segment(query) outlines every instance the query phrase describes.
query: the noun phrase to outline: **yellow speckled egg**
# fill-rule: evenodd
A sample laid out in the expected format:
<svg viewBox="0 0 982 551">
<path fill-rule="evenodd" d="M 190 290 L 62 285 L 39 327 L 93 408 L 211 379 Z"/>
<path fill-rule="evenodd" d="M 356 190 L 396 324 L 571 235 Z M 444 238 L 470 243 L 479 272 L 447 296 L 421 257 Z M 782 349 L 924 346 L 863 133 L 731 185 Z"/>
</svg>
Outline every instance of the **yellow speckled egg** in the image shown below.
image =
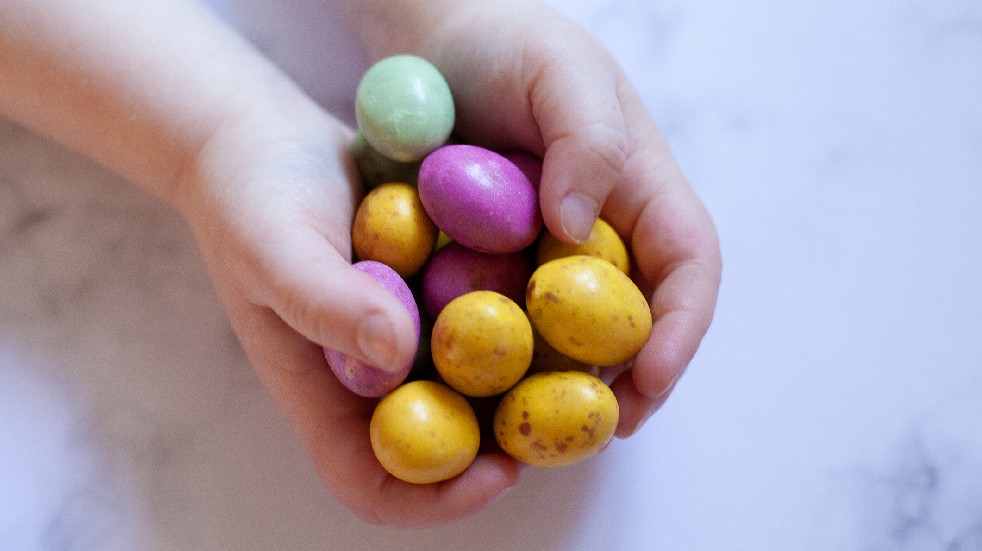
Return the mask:
<svg viewBox="0 0 982 551">
<path fill-rule="evenodd" d="M 463 472 L 475 459 L 480 443 L 480 430 L 474 410 L 463 396 L 444 385 L 433 381 L 417 380 L 402 385 L 381 399 L 373 414 L 370 425 L 370 437 L 373 450 L 380 463 L 393 476 L 409 483 L 426 484 L 447 480 Z"/>
<path fill-rule="evenodd" d="M 537 268 L 530 279 L 526 291 L 526 305 L 529 317 L 535 328 L 550 345 L 561 353 L 583 363 L 600 366 L 617 365 L 635 357 L 650 336 L 652 320 L 648 304 L 643 294 L 631 279 L 609 262 L 592 256 L 576 255 L 550 261 Z"/>
<path fill-rule="evenodd" d="M 595 375 L 599 375 L 599 367 L 586 364 L 573 359 L 555 350 L 533 327 L 534 343 L 533 355 L 529 373 L 544 371 L 562 371 L 573 370 L 587 372 Z"/>
<path fill-rule="evenodd" d="M 431 352 L 435 366 L 442 379 L 451 387 L 463 394 L 474 397 L 485 397 L 499 394 L 509 389 L 525 375 L 531 363 L 534 345 L 532 327 L 525 313 L 512 299 L 493 291 L 472 291 L 454 299 L 441 310 L 433 326 L 431 341 Z"/>
<path fill-rule="evenodd" d="M 630 263 L 627 249 L 623 241 L 613 228 L 605 221 L 598 218 L 595 223 L 587 240 L 578 245 L 568 244 L 560 241 L 548 233 L 544 233 L 537 246 L 536 255 L 537 264 L 541 265 L 551 260 L 574 255 L 589 255 L 609 261 L 626 274 L 630 274 Z"/>
<path fill-rule="evenodd" d="M 528 376 L 504 395 L 496 410 L 493 423 L 496 440 L 504 451 L 515 459 L 532 466 L 557 467 L 578 462 L 598 452 L 611 440 L 619 419 L 619 406 L 611 389 L 598 377 L 579 371 L 557 371 L 536 373 Z"/>
<path fill-rule="evenodd" d="M 375 188 L 365 196 L 357 209 L 352 231 L 352 246 L 358 259 L 382 262 L 392 268 L 404 278 L 410 277 L 420 270 L 433 252 L 439 231 L 425 212 L 415 187 L 407 183 L 387 182 Z"/>
</svg>

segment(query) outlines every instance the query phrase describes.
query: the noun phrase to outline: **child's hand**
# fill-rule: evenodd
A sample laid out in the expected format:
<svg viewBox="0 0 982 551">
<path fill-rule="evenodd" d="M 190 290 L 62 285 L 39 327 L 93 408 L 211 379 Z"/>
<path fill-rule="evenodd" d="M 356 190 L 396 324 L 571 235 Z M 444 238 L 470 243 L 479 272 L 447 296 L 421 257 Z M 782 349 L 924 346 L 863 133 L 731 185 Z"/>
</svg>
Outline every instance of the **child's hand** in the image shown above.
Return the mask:
<svg viewBox="0 0 982 551">
<path fill-rule="evenodd" d="M 502 455 L 482 455 L 464 475 L 446 483 L 418 486 L 389 477 L 375 458 L 369 442 L 369 423 L 376 400 L 359 398 L 340 385 L 326 363 L 321 346 L 339 349 L 378 365 L 403 363 L 415 353 L 415 333 L 404 307 L 371 278 L 350 266 L 350 228 L 359 190 L 346 152 L 352 131 L 313 107 L 309 112 L 265 115 L 253 113 L 228 123 L 212 139 L 178 190 L 177 203 L 192 225 L 218 291 L 241 342 L 258 375 L 306 447 L 319 474 L 337 497 L 363 518 L 377 523 L 418 525 L 444 522 L 473 513 L 503 490 L 517 482 L 518 464 Z"/>
<path fill-rule="evenodd" d="M 527 2 L 367 2 L 373 8 L 346 7 L 358 37 L 377 58 L 404 50 L 428 58 L 444 73 L 453 91 L 458 115 L 456 130 L 463 141 L 505 151 L 519 148 L 544 157 L 544 172 L 540 192 L 541 207 L 547 228 L 560 239 L 571 241 L 585 239 L 598 213 L 611 223 L 630 246 L 639 285 L 648 295 L 655 324 L 649 341 L 636 358 L 632 369 L 618 377 L 613 385 L 620 404 L 621 417 L 617 435 L 629 436 L 663 403 L 692 358 L 711 322 L 720 280 L 721 261 L 715 229 L 707 213 L 686 182 L 647 109 L 619 67 L 600 44 L 574 24 L 540 5 Z"/>
<path fill-rule="evenodd" d="M 365 519 L 392 524 L 431 526 L 471 515 L 517 481 L 519 464 L 502 454 L 483 454 L 462 476 L 440 484 L 416 486 L 389 477 L 372 454 L 368 426 L 375 401 L 356 397 L 339 384 L 325 362 L 321 347 L 331 347 L 375 363 L 404 362 L 414 353 L 414 331 L 403 307 L 368 276 L 350 267 L 350 225 L 360 192 L 346 151 L 352 132 L 320 110 L 283 75 L 193 1 L 174 0 L 55 2 L 16 0 L 0 6 L 0 112 L 91 156 L 153 193 L 176 204 L 191 225 L 229 317 L 260 379 L 304 444 L 320 476 L 340 500 Z M 613 384 L 621 405 L 620 435 L 630 434 L 661 403 L 690 360 L 710 322 L 719 281 L 720 261 L 715 232 L 705 211 L 689 189 L 639 98 L 604 50 L 578 28 L 540 6 L 526 2 L 355 0 L 345 3 L 355 29 L 376 55 L 418 52 L 443 70 L 456 96 L 461 138 L 498 149 L 522 149 L 545 156 L 542 209 L 549 230 L 566 239 L 583 236 L 599 211 L 630 244 L 643 287 L 652 289 L 653 334 L 631 369 Z M 127 47 L 106 49 L 105 36 Z"/>
<path fill-rule="evenodd" d="M 383 470 L 370 448 L 369 422 L 375 401 L 355 397 L 338 383 L 321 352 L 325 345 L 375 363 L 406 362 L 415 352 L 415 331 L 403 306 L 367 275 L 350 267 L 350 228 L 361 185 L 354 181 L 347 150 L 353 132 L 325 113 L 270 62 L 194 0 L 49 0 L 13 0 L 0 3 L 0 113 L 79 150 L 178 208 L 190 224 L 235 331 L 262 382 L 307 449 L 319 474 L 339 499 L 365 519 L 393 524 L 435 524 L 470 515 L 517 480 L 518 464 L 502 455 L 484 455 L 461 477 L 439 485 L 415 486 L 397 481 Z M 124 47 L 106 48 L 106 36 Z"/>
</svg>

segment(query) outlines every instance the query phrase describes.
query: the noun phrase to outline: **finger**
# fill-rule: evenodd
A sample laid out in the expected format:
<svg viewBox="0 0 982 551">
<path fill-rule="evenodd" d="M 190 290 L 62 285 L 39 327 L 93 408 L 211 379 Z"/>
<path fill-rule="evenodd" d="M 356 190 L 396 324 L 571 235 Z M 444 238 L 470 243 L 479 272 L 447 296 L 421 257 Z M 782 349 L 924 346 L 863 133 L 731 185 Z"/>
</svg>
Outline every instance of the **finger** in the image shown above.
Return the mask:
<svg viewBox="0 0 982 551">
<path fill-rule="evenodd" d="M 382 369 L 392 366 L 402 366 L 412 361 L 419 344 L 414 323 L 406 308 L 394 294 L 387 291 L 372 277 L 355 269 L 315 230 L 301 228 L 285 232 L 290 236 L 280 239 L 267 235 L 270 243 L 263 261 L 262 289 L 256 302 L 270 307 L 297 332 L 316 344 L 346 353 Z"/>
<path fill-rule="evenodd" d="M 295 332 L 269 309 L 234 301 L 238 306 L 230 306 L 230 315 L 250 360 L 271 396 L 305 447 L 318 474 L 335 496 L 358 516 L 367 522 L 400 526 L 431 526 L 457 520 L 473 514 L 487 505 L 506 489 L 517 483 L 519 470 L 515 461 L 500 455 L 482 455 L 460 476 L 440 484 L 416 485 L 397 480 L 384 471 L 372 452 L 369 434 L 369 424 L 375 401 L 358 397 L 344 389 L 326 366 L 320 349 Z"/>
<path fill-rule="evenodd" d="M 612 390 L 617 398 L 620 413 L 618 425 L 615 431 L 615 436 L 619 438 L 627 438 L 636 433 L 652 415 L 662 407 L 674 389 L 674 383 L 667 391 L 660 395 L 652 398 L 639 392 L 631 378 L 630 372 L 626 372 L 615 379 L 611 385 Z"/>
<path fill-rule="evenodd" d="M 529 96 L 533 116 L 541 131 L 545 152 L 540 196 L 544 221 L 552 234 L 561 240 L 579 243 L 586 239 L 607 197 L 620 177 L 627 158 L 627 142 L 625 121 L 618 95 L 622 77 L 616 65 L 604 50 L 586 37 L 583 42 L 567 45 L 552 44 L 544 48 L 530 79 Z"/>
<path fill-rule="evenodd" d="M 409 484 L 387 475 L 381 492 L 376 495 L 369 514 L 360 516 L 366 521 L 378 524 L 417 528 L 429 527 L 462 520 L 475 514 L 485 508 L 518 483 L 521 470 L 520 463 L 502 453 L 479 454 L 473 463 L 459 476 L 440 483 L 424 485 Z"/>
<path fill-rule="evenodd" d="M 616 434 L 620 437 L 626 437 L 635 433 L 653 413 L 663 405 L 693 358 L 710 324 L 711 316 L 704 313 L 701 306 L 696 303 L 699 296 L 714 294 L 709 270 L 693 265 L 677 270 L 659 286 L 652 301 L 652 310 L 655 321 L 649 340 L 636 357 L 631 370 L 621 374 L 614 382 L 613 387 L 619 401 L 621 413 Z"/>
<path fill-rule="evenodd" d="M 709 216 L 687 186 L 667 188 L 650 200 L 640 217 L 633 233 L 632 242 L 649 244 L 642 249 L 635 249 L 635 256 L 645 279 L 654 283 L 655 290 L 649 302 L 654 322 L 649 340 L 636 357 L 632 369 L 619 377 L 615 384 L 626 399 L 618 429 L 618 436 L 626 436 L 635 432 L 651 414 L 661 406 L 695 354 L 712 321 L 720 282 L 721 262 L 716 234 Z"/>
</svg>

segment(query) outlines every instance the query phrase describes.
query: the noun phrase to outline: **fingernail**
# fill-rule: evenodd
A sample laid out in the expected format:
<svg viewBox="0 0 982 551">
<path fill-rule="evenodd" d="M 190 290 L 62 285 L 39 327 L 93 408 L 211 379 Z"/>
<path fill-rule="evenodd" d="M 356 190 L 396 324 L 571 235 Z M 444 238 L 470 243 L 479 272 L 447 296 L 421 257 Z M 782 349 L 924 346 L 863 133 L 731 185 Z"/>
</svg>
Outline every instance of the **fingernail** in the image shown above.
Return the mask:
<svg viewBox="0 0 982 551">
<path fill-rule="evenodd" d="M 599 206 L 596 201 L 578 192 L 572 192 L 563 199 L 560 208 L 560 214 L 563 231 L 570 239 L 579 244 L 587 240 L 589 236 L 599 212 Z"/>
<path fill-rule="evenodd" d="M 685 374 L 686 370 L 684 367 L 683 369 L 679 371 L 674 374 L 669 382 L 655 398 L 657 400 L 661 399 L 665 397 L 674 390 L 682 376 Z"/>
<path fill-rule="evenodd" d="M 357 335 L 357 344 L 362 354 L 369 362 L 373 366 L 385 371 L 395 370 L 395 357 L 398 351 L 394 338 L 394 327 L 388 317 L 382 314 L 376 313 L 368 316 L 361 322 Z"/>
</svg>

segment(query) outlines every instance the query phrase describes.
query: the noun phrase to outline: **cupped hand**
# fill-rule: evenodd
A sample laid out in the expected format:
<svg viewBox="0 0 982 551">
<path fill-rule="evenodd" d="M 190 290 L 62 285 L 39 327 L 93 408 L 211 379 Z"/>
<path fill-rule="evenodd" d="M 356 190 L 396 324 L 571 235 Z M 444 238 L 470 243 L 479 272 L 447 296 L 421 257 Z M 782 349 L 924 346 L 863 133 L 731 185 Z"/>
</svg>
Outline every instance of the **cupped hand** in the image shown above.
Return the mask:
<svg viewBox="0 0 982 551">
<path fill-rule="evenodd" d="M 465 474 L 444 483 L 417 486 L 397 480 L 385 472 L 373 455 L 369 438 L 369 423 L 376 400 L 360 398 L 341 386 L 327 365 L 322 347 L 332 347 L 375 364 L 401 364 L 416 353 L 415 333 L 406 309 L 367 275 L 350 267 L 350 229 L 354 208 L 361 194 L 347 151 L 352 131 L 305 100 L 295 100 L 293 107 L 289 101 L 233 117 L 220 127 L 188 170 L 177 193 L 176 203 L 191 225 L 214 283 L 237 335 L 258 376 L 306 448 L 317 471 L 334 495 L 361 518 L 374 523 L 415 526 L 445 523 L 474 513 L 518 480 L 518 464 L 499 454 L 482 454 Z"/>
<path fill-rule="evenodd" d="M 468 7 L 442 19 L 420 40 L 416 53 L 430 59 L 445 75 L 454 94 L 458 115 L 456 131 L 462 140 L 501 151 L 522 150 L 539 155 L 544 162 L 540 194 L 541 209 L 548 231 L 568 243 L 585 239 L 599 214 L 626 240 L 633 257 L 636 280 L 648 296 L 654 323 L 650 339 L 634 360 L 632 368 L 618 375 L 612 384 L 622 411 L 617 436 L 632 435 L 664 402 L 696 352 L 712 318 L 720 282 L 721 260 L 716 230 L 706 210 L 690 188 L 643 101 L 609 53 L 583 29 L 545 7 L 528 3 L 520 11 L 507 4 L 470 3 Z"/>
</svg>

